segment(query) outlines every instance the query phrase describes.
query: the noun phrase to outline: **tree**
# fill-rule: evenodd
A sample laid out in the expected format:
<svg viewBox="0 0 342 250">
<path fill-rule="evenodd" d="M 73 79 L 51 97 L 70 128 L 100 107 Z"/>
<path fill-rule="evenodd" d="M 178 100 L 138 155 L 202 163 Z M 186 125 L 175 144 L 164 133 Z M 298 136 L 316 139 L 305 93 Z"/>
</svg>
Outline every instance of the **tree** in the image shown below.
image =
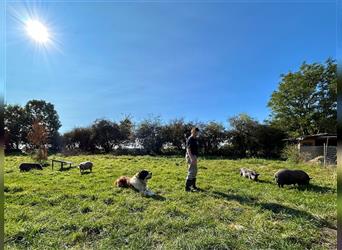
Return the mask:
<svg viewBox="0 0 342 250">
<path fill-rule="evenodd" d="M 94 142 L 95 146 L 102 149 L 107 153 L 108 153 L 113 150 L 115 146 L 118 146 L 121 141 L 121 138 L 120 129 L 119 125 L 111 121 L 103 119 L 99 119 L 94 122 L 94 123 L 91 128 L 93 133 Z"/>
<path fill-rule="evenodd" d="M 149 154 L 160 154 L 161 152 L 162 147 L 165 141 L 162 135 L 162 127 L 161 122 L 159 118 L 151 118 L 143 121 L 139 124 L 136 130 L 135 135 L 135 136 L 138 141 L 143 147 L 145 152 Z"/>
<path fill-rule="evenodd" d="M 186 125 L 183 119 L 174 119 L 167 124 L 163 126 L 162 131 L 162 136 L 165 143 L 169 143 L 174 147 L 176 152 L 173 153 L 181 153 L 183 150 L 185 142 L 186 127 Z"/>
<path fill-rule="evenodd" d="M 229 123 L 232 128 L 227 134 L 229 141 L 233 148 L 233 152 L 235 153 L 237 157 L 242 157 L 251 156 L 256 154 L 257 143 L 257 139 L 255 135 L 255 132 L 258 127 L 259 123 L 246 114 L 240 114 L 229 119 Z"/>
<path fill-rule="evenodd" d="M 68 132 L 64 133 L 63 138 L 64 146 L 68 149 L 79 149 L 84 152 L 93 152 L 95 151 L 94 138 L 92 129 L 89 127 L 85 127 L 87 128 L 76 128 Z"/>
<path fill-rule="evenodd" d="M 19 150 L 20 145 L 24 143 L 23 142 L 27 141 L 27 132 L 28 124 L 27 115 L 24 109 L 18 105 L 5 105 L 4 112 L 4 124 L 5 138 L 6 150 L 10 150 L 14 149 Z"/>
<path fill-rule="evenodd" d="M 202 149 L 206 155 L 218 155 L 219 153 L 219 149 L 221 145 L 225 140 L 226 138 L 226 134 L 224 126 L 222 124 L 215 122 L 212 121 L 205 125 L 203 129 L 202 129 L 200 133 L 201 135 L 199 139 L 201 143 Z"/>
<path fill-rule="evenodd" d="M 275 158 L 280 156 L 284 145 L 283 139 L 285 138 L 285 132 L 277 128 L 273 127 L 268 124 L 261 124 L 257 121 L 246 114 L 241 114 L 238 116 L 236 116 L 229 119 L 230 124 L 232 129 L 227 132 L 228 141 L 230 142 L 231 152 L 237 157 L 254 157 Z"/>
<path fill-rule="evenodd" d="M 119 133 L 120 135 L 118 139 L 118 144 L 124 144 L 130 142 L 133 138 L 134 133 L 133 132 L 134 125 L 130 118 L 131 117 L 126 117 L 120 121 L 118 125 L 119 127 Z"/>
<path fill-rule="evenodd" d="M 44 124 L 38 120 L 34 121 L 30 130 L 27 136 L 28 141 L 30 145 L 30 149 L 36 154 L 36 160 L 42 161 L 47 159 L 47 148 L 48 136 L 48 132 Z"/>
<path fill-rule="evenodd" d="M 316 113 L 316 118 L 320 133 L 321 132 L 329 132 L 336 133 L 337 119 L 337 66 L 334 60 L 328 59 L 326 62 L 326 66 L 323 71 L 322 78 L 318 85 L 318 109 Z"/>
<path fill-rule="evenodd" d="M 50 103 L 43 100 L 29 100 L 25 106 L 25 110 L 27 115 L 28 122 L 24 124 L 29 124 L 29 126 L 38 120 L 44 125 L 48 133 L 48 142 L 51 146 L 53 150 L 58 147 L 58 142 L 55 141 L 58 136 L 58 130 L 61 126 L 57 112 L 54 108 L 54 105 Z M 26 130 L 30 130 L 27 127 Z"/>
<path fill-rule="evenodd" d="M 280 157 L 284 146 L 284 142 L 283 140 L 286 136 L 285 132 L 280 129 L 271 126 L 267 124 L 259 124 L 255 132 L 255 136 L 257 140 L 257 146 L 256 155 L 253 156 L 255 156 L 265 158 L 276 158 Z"/>
<path fill-rule="evenodd" d="M 336 132 L 337 87 L 336 64 L 334 60 L 328 59 L 324 65 L 316 63 L 312 64 L 307 64 L 304 62 L 301 66 L 299 71 L 283 75 L 277 91 L 274 91 L 268 104 L 272 111 L 271 118 L 271 124 L 287 132 L 291 136 L 298 136 L 323 132 Z"/>
</svg>

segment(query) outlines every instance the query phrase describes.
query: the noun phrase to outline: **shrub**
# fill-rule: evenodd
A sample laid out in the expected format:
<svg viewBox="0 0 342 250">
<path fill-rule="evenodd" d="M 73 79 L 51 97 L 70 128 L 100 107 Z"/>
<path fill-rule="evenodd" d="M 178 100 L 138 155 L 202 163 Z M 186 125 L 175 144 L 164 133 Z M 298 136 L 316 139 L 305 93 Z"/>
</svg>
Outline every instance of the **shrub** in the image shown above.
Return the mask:
<svg viewBox="0 0 342 250">
<path fill-rule="evenodd" d="M 281 153 L 282 158 L 290 162 L 294 163 L 298 163 L 303 161 L 303 160 L 297 147 L 297 145 L 286 145 L 282 151 L 282 155 Z"/>
</svg>

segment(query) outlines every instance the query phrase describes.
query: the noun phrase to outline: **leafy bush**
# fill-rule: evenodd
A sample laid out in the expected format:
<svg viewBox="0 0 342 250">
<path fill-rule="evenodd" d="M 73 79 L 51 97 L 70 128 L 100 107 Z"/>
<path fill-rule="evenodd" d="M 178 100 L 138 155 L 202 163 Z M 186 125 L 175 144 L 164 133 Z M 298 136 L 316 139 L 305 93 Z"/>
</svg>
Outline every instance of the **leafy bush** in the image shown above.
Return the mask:
<svg viewBox="0 0 342 250">
<path fill-rule="evenodd" d="M 286 145 L 282 151 L 282 155 L 281 153 L 282 158 L 290 162 L 294 163 L 298 163 L 303 161 L 303 160 L 297 147 L 297 145 Z"/>
</svg>

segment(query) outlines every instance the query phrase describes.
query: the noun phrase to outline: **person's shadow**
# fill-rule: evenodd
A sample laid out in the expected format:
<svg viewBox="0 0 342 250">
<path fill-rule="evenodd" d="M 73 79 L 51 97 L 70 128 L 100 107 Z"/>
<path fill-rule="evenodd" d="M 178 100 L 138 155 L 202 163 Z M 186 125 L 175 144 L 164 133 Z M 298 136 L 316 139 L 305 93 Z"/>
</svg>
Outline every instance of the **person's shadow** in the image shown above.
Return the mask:
<svg viewBox="0 0 342 250">
<path fill-rule="evenodd" d="M 207 191 L 201 188 L 196 187 L 198 188 L 193 190 L 195 191 L 191 191 L 195 193 L 196 192 L 201 192 L 206 193 Z"/>
<path fill-rule="evenodd" d="M 257 199 L 253 197 L 248 196 L 244 196 L 235 194 L 225 193 L 217 191 L 213 191 L 212 194 L 213 197 L 215 198 L 219 198 L 227 200 L 233 200 L 238 202 L 242 204 L 250 204 L 255 203 L 255 202 Z"/>
</svg>

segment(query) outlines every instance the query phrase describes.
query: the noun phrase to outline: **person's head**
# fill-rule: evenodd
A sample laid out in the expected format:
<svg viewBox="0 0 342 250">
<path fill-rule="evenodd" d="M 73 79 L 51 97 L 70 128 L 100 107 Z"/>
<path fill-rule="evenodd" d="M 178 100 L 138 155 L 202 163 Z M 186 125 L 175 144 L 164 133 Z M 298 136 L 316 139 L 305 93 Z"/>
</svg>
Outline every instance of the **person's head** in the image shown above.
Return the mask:
<svg viewBox="0 0 342 250">
<path fill-rule="evenodd" d="M 191 130 L 191 134 L 194 138 L 195 137 L 198 135 L 199 129 L 197 127 L 193 127 Z"/>
</svg>

